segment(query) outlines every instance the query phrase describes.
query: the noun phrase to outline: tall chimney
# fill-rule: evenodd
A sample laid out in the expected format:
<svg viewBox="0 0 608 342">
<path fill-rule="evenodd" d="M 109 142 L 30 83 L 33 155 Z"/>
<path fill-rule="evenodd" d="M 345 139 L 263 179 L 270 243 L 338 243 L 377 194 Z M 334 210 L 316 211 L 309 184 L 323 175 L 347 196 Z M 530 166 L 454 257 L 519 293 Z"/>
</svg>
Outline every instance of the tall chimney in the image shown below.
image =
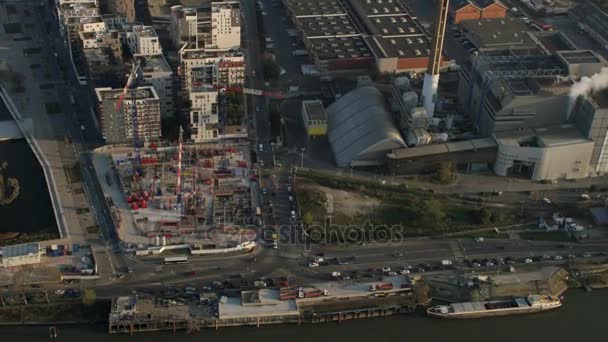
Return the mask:
<svg viewBox="0 0 608 342">
<path fill-rule="evenodd" d="M 422 92 L 423 105 L 427 113 L 427 118 L 432 119 L 434 114 L 437 91 L 439 80 L 439 70 L 441 65 L 443 44 L 448 14 L 449 4 L 449 0 L 439 0 L 437 2 L 438 6 L 431 49 L 429 59 L 428 69 L 425 75 Z"/>
</svg>

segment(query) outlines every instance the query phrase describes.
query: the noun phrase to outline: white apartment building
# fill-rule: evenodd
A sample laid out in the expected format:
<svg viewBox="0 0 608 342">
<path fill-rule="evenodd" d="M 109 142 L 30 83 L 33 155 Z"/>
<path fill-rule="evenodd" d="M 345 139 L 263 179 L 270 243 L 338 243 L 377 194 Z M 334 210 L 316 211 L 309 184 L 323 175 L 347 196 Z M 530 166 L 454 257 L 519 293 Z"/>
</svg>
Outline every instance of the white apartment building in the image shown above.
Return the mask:
<svg viewBox="0 0 608 342">
<path fill-rule="evenodd" d="M 211 39 L 211 47 L 221 49 L 227 49 L 240 47 L 241 43 L 241 31 L 240 12 L 239 1 L 224 1 L 220 2 L 212 2 L 211 13 L 211 22 L 212 26 Z"/>
<path fill-rule="evenodd" d="M 183 50 L 180 54 L 180 74 L 183 78 L 185 91 L 189 91 L 191 82 L 193 75 L 193 69 L 201 66 L 216 65 L 215 77 L 208 80 L 214 85 L 243 85 L 245 80 L 245 60 L 243 54 L 239 51 L 200 49 L 197 50 Z"/>
<path fill-rule="evenodd" d="M 183 46 L 185 43 L 192 42 L 196 45 L 198 36 L 197 31 L 198 19 L 197 10 L 193 8 L 186 8 L 181 5 L 171 7 L 172 12 L 171 21 L 171 34 L 174 44 L 179 47 Z"/>
<path fill-rule="evenodd" d="M 134 57 L 139 60 L 143 75 L 143 84 L 154 88 L 160 100 L 161 118 L 166 118 L 174 116 L 175 112 L 174 97 L 174 92 L 173 73 L 168 63 L 162 54 L 156 55 L 135 55 Z"/>
<path fill-rule="evenodd" d="M 145 55 L 153 55 L 162 54 L 162 48 L 160 44 L 159 39 L 153 27 L 149 26 L 137 25 L 139 26 L 133 26 L 132 31 L 128 33 L 127 39 L 128 45 L 130 49 L 132 54 Z"/>
<path fill-rule="evenodd" d="M 190 119 L 192 138 L 195 142 L 201 142 L 210 141 L 218 137 L 219 133 L 218 101 L 219 91 L 209 86 L 214 84 L 213 80 L 217 78 L 217 67 L 214 63 L 209 65 L 200 66 L 193 68 L 190 84 L 191 84 L 188 94 L 190 101 Z"/>
<path fill-rule="evenodd" d="M 154 88 L 150 86 L 145 86 L 130 90 L 129 89 L 121 105 L 117 110 L 116 106 L 122 93 L 122 89 L 102 88 L 96 88 L 95 90 L 97 97 L 100 122 L 102 129 L 102 134 L 107 144 L 126 143 L 132 143 L 134 136 L 134 125 L 132 108 L 135 103 L 138 136 L 140 141 L 153 141 L 158 140 L 161 136 L 160 100 Z M 132 98 L 135 94 L 135 100 Z"/>
</svg>

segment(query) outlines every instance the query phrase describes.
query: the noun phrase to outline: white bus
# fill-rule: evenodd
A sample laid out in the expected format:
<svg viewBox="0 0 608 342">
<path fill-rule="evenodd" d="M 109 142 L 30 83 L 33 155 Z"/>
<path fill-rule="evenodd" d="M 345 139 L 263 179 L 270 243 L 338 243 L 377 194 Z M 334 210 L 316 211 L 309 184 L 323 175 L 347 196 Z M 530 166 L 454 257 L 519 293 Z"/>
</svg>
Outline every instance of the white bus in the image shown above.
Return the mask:
<svg viewBox="0 0 608 342">
<path fill-rule="evenodd" d="M 186 256 L 177 256 L 173 257 L 165 257 L 163 261 L 163 264 L 167 265 L 168 264 L 184 264 L 188 263 L 188 257 Z"/>
</svg>

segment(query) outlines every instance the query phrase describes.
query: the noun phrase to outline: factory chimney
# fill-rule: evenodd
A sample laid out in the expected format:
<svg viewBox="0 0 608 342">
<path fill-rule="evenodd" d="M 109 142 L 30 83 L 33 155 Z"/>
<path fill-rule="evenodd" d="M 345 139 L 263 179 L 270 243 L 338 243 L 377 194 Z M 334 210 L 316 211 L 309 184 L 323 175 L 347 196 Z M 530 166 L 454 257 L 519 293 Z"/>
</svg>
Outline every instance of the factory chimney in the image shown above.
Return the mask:
<svg viewBox="0 0 608 342">
<path fill-rule="evenodd" d="M 438 6 L 433 38 L 429 59 L 428 69 L 425 75 L 422 92 L 423 105 L 426 111 L 429 120 L 433 118 L 439 80 L 439 70 L 441 65 L 443 44 L 448 14 L 449 0 L 439 0 L 437 2 Z"/>
</svg>

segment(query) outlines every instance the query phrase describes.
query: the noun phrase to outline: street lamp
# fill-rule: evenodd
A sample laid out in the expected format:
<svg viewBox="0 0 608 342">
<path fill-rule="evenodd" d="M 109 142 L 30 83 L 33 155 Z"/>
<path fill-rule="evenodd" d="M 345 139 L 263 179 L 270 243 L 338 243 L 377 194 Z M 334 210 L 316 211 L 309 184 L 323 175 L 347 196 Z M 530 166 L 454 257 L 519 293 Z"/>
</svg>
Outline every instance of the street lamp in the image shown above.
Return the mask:
<svg viewBox="0 0 608 342">
<path fill-rule="evenodd" d="M 307 148 L 303 147 L 301 149 L 301 168 L 303 168 L 303 160 L 304 152 L 306 149 Z"/>
</svg>

